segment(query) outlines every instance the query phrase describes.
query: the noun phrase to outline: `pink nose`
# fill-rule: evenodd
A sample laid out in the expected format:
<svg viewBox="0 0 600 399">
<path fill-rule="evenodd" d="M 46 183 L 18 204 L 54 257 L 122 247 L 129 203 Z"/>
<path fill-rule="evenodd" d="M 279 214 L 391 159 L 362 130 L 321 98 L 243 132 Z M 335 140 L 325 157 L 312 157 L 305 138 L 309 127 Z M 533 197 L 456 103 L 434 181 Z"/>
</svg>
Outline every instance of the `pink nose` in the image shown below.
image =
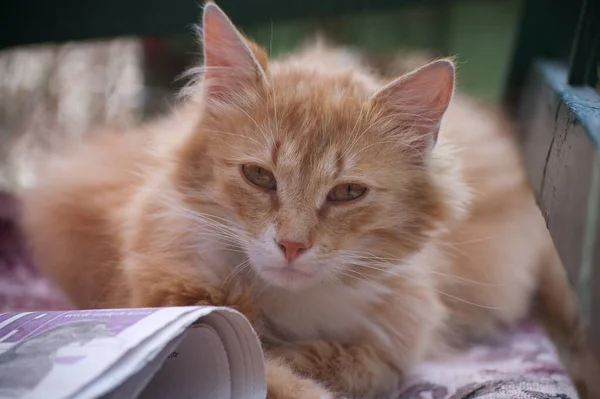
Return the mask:
<svg viewBox="0 0 600 399">
<path fill-rule="evenodd" d="M 284 240 L 278 240 L 277 243 L 279 247 L 283 252 L 287 260 L 291 261 L 307 249 L 303 243 Z"/>
</svg>

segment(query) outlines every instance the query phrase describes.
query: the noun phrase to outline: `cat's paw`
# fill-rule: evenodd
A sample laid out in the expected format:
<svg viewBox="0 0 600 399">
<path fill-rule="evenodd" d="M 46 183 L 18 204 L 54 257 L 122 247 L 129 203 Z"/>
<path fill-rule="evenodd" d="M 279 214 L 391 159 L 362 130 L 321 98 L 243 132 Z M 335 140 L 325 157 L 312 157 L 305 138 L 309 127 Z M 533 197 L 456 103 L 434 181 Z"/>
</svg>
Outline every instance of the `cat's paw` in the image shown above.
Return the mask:
<svg viewBox="0 0 600 399">
<path fill-rule="evenodd" d="M 307 379 L 302 379 L 302 381 L 297 380 L 292 383 L 287 383 L 289 384 L 279 386 L 272 383 L 267 382 L 267 399 L 336 399 L 334 395 L 315 382 Z"/>
<path fill-rule="evenodd" d="M 270 348 L 268 352 L 270 356 L 277 359 L 281 359 L 292 366 L 293 369 L 303 375 L 313 374 L 318 366 L 315 362 L 315 359 L 319 359 L 322 354 L 325 358 L 331 350 L 329 343 L 322 341 L 313 341 L 299 344 L 290 344 L 277 346 Z"/>
<path fill-rule="evenodd" d="M 334 395 L 315 381 L 300 376 L 296 374 L 285 364 L 278 360 L 269 360 L 267 363 L 267 399 L 336 399 Z"/>
</svg>

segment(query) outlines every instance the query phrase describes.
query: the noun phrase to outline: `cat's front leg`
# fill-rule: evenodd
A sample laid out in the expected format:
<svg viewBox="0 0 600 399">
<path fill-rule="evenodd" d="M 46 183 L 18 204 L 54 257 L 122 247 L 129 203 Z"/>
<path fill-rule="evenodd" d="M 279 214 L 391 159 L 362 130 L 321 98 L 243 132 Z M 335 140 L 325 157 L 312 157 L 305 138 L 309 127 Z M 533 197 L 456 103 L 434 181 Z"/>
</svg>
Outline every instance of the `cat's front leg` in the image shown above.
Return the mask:
<svg viewBox="0 0 600 399">
<path fill-rule="evenodd" d="M 209 268 L 200 266 L 191 262 L 178 263 L 172 259 L 162 259 L 157 256 L 152 258 L 146 256 L 143 263 L 130 264 L 127 275 L 129 281 L 130 295 L 128 306 L 133 307 L 201 306 L 223 306 L 232 308 L 243 314 L 255 327 L 260 320 L 257 313 L 252 288 L 236 281 L 225 285 L 215 275 L 211 273 Z"/>
<path fill-rule="evenodd" d="M 131 267 L 127 276 L 129 280 L 130 294 L 129 307 L 157 307 L 180 306 L 211 305 L 220 305 L 224 300 L 224 296 L 220 289 L 212 282 L 210 278 L 199 273 L 186 273 L 189 268 L 170 262 L 161 263 L 159 258 L 144 263 L 143 267 Z"/>
<path fill-rule="evenodd" d="M 384 355 L 368 344 L 344 344 L 327 341 L 311 341 L 303 343 L 286 345 L 269 349 L 269 354 L 275 358 L 283 359 L 300 375 L 316 380 L 336 393 L 350 397 L 363 399 L 372 398 L 389 392 L 399 384 L 402 378 L 402 372 L 389 361 Z"/>
</svg>

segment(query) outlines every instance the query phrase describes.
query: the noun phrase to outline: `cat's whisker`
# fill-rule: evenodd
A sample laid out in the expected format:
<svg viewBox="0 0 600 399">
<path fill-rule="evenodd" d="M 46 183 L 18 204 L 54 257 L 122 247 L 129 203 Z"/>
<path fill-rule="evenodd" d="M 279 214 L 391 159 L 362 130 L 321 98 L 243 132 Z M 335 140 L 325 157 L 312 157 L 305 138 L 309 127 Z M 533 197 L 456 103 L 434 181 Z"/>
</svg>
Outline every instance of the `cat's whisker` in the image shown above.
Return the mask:
<svg viewBox="0 0 600 399">
<path fill-rule="evenodd" d="M 255 296 L 258 298 L 263 297 L 261 296 L 265 294 L 270 287 L 270 284 L 265 281 L 259 277 L 255 280 L 263 287 L 260 290 L 256 291 Z"/>
<path fill-rule="evenodd" d="M 341 280 L 334 274 L 328 271 L 327 273 L 326 271 L 326 276 L 334 281 L 334 283 L 341 287 L 343 287 L 345 286 Z"/>
<path fill-rule="evenodd" d="M 361 138 L 363 138 L 365 134 L 371 130 L 378 122 L 379 121 L 375 121 L 371 123 L 358 135 L 355 135 L 350 143 L 346 148 L 346 150 L 342 153 L 346 156 L 349 152 L 355 151 L 355 146 L 359 143 Z"/>
<path fill-rule="evenodd" d="M 401 113 L 396 113 L 395 112 L 394 117 L 401 116 L 408 116 L 412 118 L 416 118 L 420 120 L 424 120 L 425 121 L 430 122 L 433 124 L 438 122 L 433 119 L 429 118 L 421 114 L 404 112 L 399 112 Z"/>
<path fill-rule="evenodd" d="M 362 258 L 352 257 L 344 259 L 349 264 L 355 265 L 355 266 L 373 270 L 383 272 L 387 275 L 392 275 L 404 278 L 407 278 L 407 274 L 418 272 L 416 269 L 407 268 L 402 270 L 398 270 L 398 264 L 386 262 L 378 262 L 373 260 L 384 259 L 373 255 L 372 258 L 372 262 L 365 259 L 372 255 L 368 255 L 366 252 Z M 498 287 L 502 285 L 476 281 L 450 274 L 432 270 L 427 270 L 428 273 L 439 275 L 467 283 L 485 286 Z"/>
<path fill-rule="evenodd" d="M 315 265 L 316 264 L 311 263 L 310 265 L 312 269 L 316 272 L 323 271 L 327 279 L 333 280 L 335 284 L 336 284 L 343 287 L 344 285 L 337 277 L 334 273 L 327 268 L 323 268 L 319 270 Z"/>
<path fill-rule="evenodd" d="M 214 215 L 208 215 L 188 209 L 176 203 L 171 199 L 167 199 L 163 198 L 165 204 L 181 216 L 199 224 L 200 229 L 186 232 L 188 235 L 193 234 L 200 241 L 200 238 L 210 238 L 215 240 L 220 243 L 224 249 L 231 251 L 246 254 L 242 249 L 247 244 L 247 234 L 242 230 L 236 227 L 232 226 L 232 222 L 224 218 Z M 170 243 L 172 244 L 175 239 Z"/>
<path fill-rule="evenodd" d="M 454 245 L 452 246 L 461 245 L 466 245 L 470 244 L 483 242 L 492 240 L 493 239 L 497 237 L 495 236 L 488 236 L 488 237 L 471 240 L 465 241 L 456 242 L 442 243 L 444 245 Z"/>
<path fill-rule="evenodd" d="M 220 236 L 229 238 L 238 242 L 243 242 L 246 237 L 236 232 L 221 228 L 222 226 L 218 224 L 220 223 L 212 224 L 207 220 L 201 219 L 192 219 L 198 222 L 198 226 L 197 231 L 199 232 L 206 231 L 210 231 L 206 229 L 209 228 L 211 233 L 217 234 Z"/>
<path fill-rule="evenodd" d="M 222 234 L 215 231 L 203 230 L 205 231 L 197 231 L 193 232 L 194 236 L 200 238 L 214 238 L 226 243 L 231 244 L 235 247 L 239 249 L 244 242 L 234 237 Z"/>
<path fill-rule="evenodd" d="M 183 209 L 185 214 L 189 216 L 193 219 L 204 223 L 209 226 L 214 228 L 224 233 L 230 233 L 242 236 L 242 237 L 247 236 L 245 232 L 239 228 L 229 225 L 228 225 L 223 222 L 231 223 L 229 220 L 213 215 L 204 214 L 187 209 Z"/>
<path fill-rule="evenodd" d="M 473 259 L 471 255 L 465 252 L 456 246 L 450 243 L 442 243 L 441 245 L 444 247 L 449 249 L 464 257 L 470 261 L 473 261 Z"/>
<path fill-rule="evenodd" d="M 440 294 L 463 303 L 465 303 L 477 307 L 492 310 L 501 310 L 502 307 L 493 306 L 489 306 L 473 302 L 438 289 L 432 288 L 435 292 Z M 356 279 L 364 282 L 368 282 L 372 281 L 372 278 L 357 271 L 352 269 L 346 269 L 342 271 L 338 270 L 338 273 L 344 274 L 348 276 L 347 272 L 355 273 L 361 276 L 363 278 L 356 278 Z M 418 284 L 420 283 L 411 279 L 406 276 L 400 275 L 396 275 L 408 281 L 412 284 Z M 401 300 L 401 297 L 391 293 L 389 294 L 396 297 Z"/>
<path fill-rule="evenodd" d="M 492 287 L 501 287 L 504 285 L 497 284 L 478 281 L 434 270 L 427 270 L 427 273 L 429 273 L 441 276 L 457 281 L 470 284 L 477 285 Z M 358 266 L 379 271 L 384 272 L 388 275 L 401 276 L 403 275 L 396 269 L 397 265 L 385 263 L 363 263 L 356 265 Z M 414 269 L 406 269 L 401 271 L 403 272 L 412 273 L 419 272 Z"/>
<path fill-rule="evenodd" d="M 398 140 L 388 139 L 387 140 L 383 140 L 372 143 L 368 145 L 363 146 L 360 150 L 354 152 L 354 156 L 359 156 L 364 152 L 369 149 L 376 146 L 380 146 L 378 147 L 384 146 L 388 144 L 396 144 Z"/>
<path fill-rule="evenodd" d="M 367 103 L 363 102 L 360 109 L 358 118 L 357 118 L 353 128 L 349 135 L 349 137 L 355 137 L 356 132 L 358 128 L 360 121 L 362 120 L 363 114 L 366 104 Z M 342 153 L 342 157 L 347 157 L 349 152 L 352 151 L 349 149 L 355 145 L 351 144 L 344 149 Z"/>
<path fill-rule="evenodd" d="M 199 229 L 194 231 L 189 231 L 188 234 L 200 234 L 208 231 L 204 228 L 212 228 L 210 234 L 224 238 L 234 242 L 240 243 L 244 242 L 243 238 L 245 238 L 242 232 L 229 230 L 219 223 L 215 223 L 207 218 L 200 218 L 196 215 L 192 215 L 184 213 L 179 216 L 185 217 L 199 224 Z"/>
<path fill-rule="evenodd" d="M 480 308 L 486 309 L 489 310 L 502 310 L 503 308 L 504 307 L 496 306 L 489 306 L 473 302 L 459 297 L 440 290 L 439 289 L 433 289 L 440 294 L 460 302 Z"/>
<path fill-rule="evenodd" d="M 198 242 L 202 242 L 204 239 L 204 243 L 211 242 L 219 246 L 216 248 L 212 248 L 213 250 L 220 249 L 242 254 L 246 254 L 241 243 L 235 242 L 230 240 L 226 238 L 217 238 L 211 235 L 197 235 Z M 196 249 L 200 246 L 196 245 L 195 247 Z"/>
<path fill-rule="evenodd" d="M 234 133 L 230 132 L 211 129 L 205 128 L 204 130 L 217 134 L 230 136 L 250 141 L 254 143 L 258 146 L 260 147 L 264 147 L 264 144 L 260 142 L 254 138 L 250 136 L 237 133 Z"/>
<path fill-rule="evenodd" d="M 389 259 L 380 257 L 366 252 L 360 253 L 356 252 L 360 256 L 357 258 L 345 258 L 349 263 L 353 263 L 359 266 L 384 272 L 387 274 L 399 275 L 399 261 L 395 259 Z M 501 287 L 504 285 L 478 281 L 454 275 L 455 274 L 446 273 L 436 270 L 428 269 L 427 272 L 433 274 L 449 278 L 458 281 L 471 284 L 492 287 Z M 415 268 L 406 268 L 401 271 L 404 272 L 415 272 Z M 352 253 L 352 251 L 344 251 L 348 252 Z"/>
<path fill-rule="evenodd" d="M 221 221 L 223 225 L 229 227 L 234 228 L 238 230 L 240 230 L 239 228 L 234 225 L 232 221 L 226 218 L 215 215 L 211 215 L 195 211 L 191 211 L 196 215 L 197 215 L 208 218 L 212 220 Z"/>
<path fill-rule="evenodd" d="M 239 249 L 239 247 L 233 245 L 220 242 L 219 243 L 219 249 L 229 251 L 227 252 L 237 253 L 241 254 L 246 255 L 246 251 Z M 190 245 L 187 249 L 193 250 L 198 253 L 202 253 L 202 245 Z M 214 252 L 217 248 L 211 248 L 210 251 L 205 251 L 208 253 Z"/>
<path fill-rule="evenodd" d="M 208 227 L 210 227 L 222 234 L 228 236 L 234 237 L 237 235 L 243 235 L 244 233 L 239 229 L 233 226 L 229 226 L 223 223 L 208 215 L 203 215 L 195 212 L 190 214 L 195 220 L 199 221 L 203 223 Z"/>
<path fill-rule="evenodd" d="M 250 266 L 250 261 L 249 259 L 245 259 L 245 260 L 235 266 L 225 279 L 222 284 L 222 287 L 226 287 L 235 277 L 241 273 Z"/>
<path fill-rule="evenodd" d="M 271 138 L 272 140 L 271 145 L 273 145 L 274 147 L 276 140 L 274 135 L 279 134 L 280 127 L 278 117 L 277 103 L 276 92 L 274 86 L 271 81 L 270 87 L 273 105 L 273 112 L 274 116 L 275 128 L 271 130 Z M 272 42 L 273 27 L 272 25 L 271 28 L 271 40 Z"/>
<path fill-rule="evenodd" d="M 199 221 L 206 226 L 212 228 L 216 231 L 225 236 L 228 236 L 234 238 L 240 237 L 241 238 L 246 238 L 246 234 L 235 227 L 227 226 L 219 222 L 212 220 L 207 217 L 202 217 L 198 215 L 194 215 L 195 220 Z"/>
<path fill-rule="evenodd" d="M 263 127 L 245 110 L 240 106 L 234 103 L 229 104 L 249 118 L 253 123 L 259 132 L 260 132 L 266 139 L 267 135 Z"/>
<path fill-rule="evenodd" d="M 506 285 L 502 284 L 497 284 L 478 281 L 458 276 L 449 273 L 445 273 L 437 271 L 434 270 L 429 272 L 431 273 L 452 279 L 456 281 L 458 281 L 471 284 L 479 285 L 491 287 L 503 287 Z"/>
<path fill-rule="evenodd" d="M 357 271 L 351 269 L 347 269 L 341 268 L 343 269 L 337 269 L 336 272 L 340 275 L 347 277 L 352 278 L 360 282 L 362 282 L 367 284 L 373 287 L 378 289 L 378 290 L 382 288 L 382 286 L 378 284 L 377 283 L 377 282 L 371 279 Z"/>
</svg>

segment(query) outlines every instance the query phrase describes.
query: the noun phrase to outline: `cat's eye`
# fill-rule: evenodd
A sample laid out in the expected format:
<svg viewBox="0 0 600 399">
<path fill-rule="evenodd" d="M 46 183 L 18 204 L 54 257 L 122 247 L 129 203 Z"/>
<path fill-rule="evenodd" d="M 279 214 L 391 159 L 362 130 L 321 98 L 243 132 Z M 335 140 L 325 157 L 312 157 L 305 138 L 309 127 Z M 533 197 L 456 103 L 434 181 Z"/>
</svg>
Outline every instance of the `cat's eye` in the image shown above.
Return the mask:
<svg viewBox="0 0 600 399">
<path fill-rule="evenodd" d="M 345 202 L 355 200 L 361 197 L 366 193 L 367 189 L 365 186 L 359 184 L 349 183 L 345 183 L 347 184 L 342 184 L 335 187 L 329 192 L 327 196 L 327 200 L 333 202 Z"/>
<path fill-rule="evenodd" d="M 242 172 L 246 179 L 251 183 L 257 186 L 270 190 L 275 190 L 277 187 L 277 183 L 273 174 L 268 170 L 260 166 L 248 164 L 242 166 Z"/>
</svg>

